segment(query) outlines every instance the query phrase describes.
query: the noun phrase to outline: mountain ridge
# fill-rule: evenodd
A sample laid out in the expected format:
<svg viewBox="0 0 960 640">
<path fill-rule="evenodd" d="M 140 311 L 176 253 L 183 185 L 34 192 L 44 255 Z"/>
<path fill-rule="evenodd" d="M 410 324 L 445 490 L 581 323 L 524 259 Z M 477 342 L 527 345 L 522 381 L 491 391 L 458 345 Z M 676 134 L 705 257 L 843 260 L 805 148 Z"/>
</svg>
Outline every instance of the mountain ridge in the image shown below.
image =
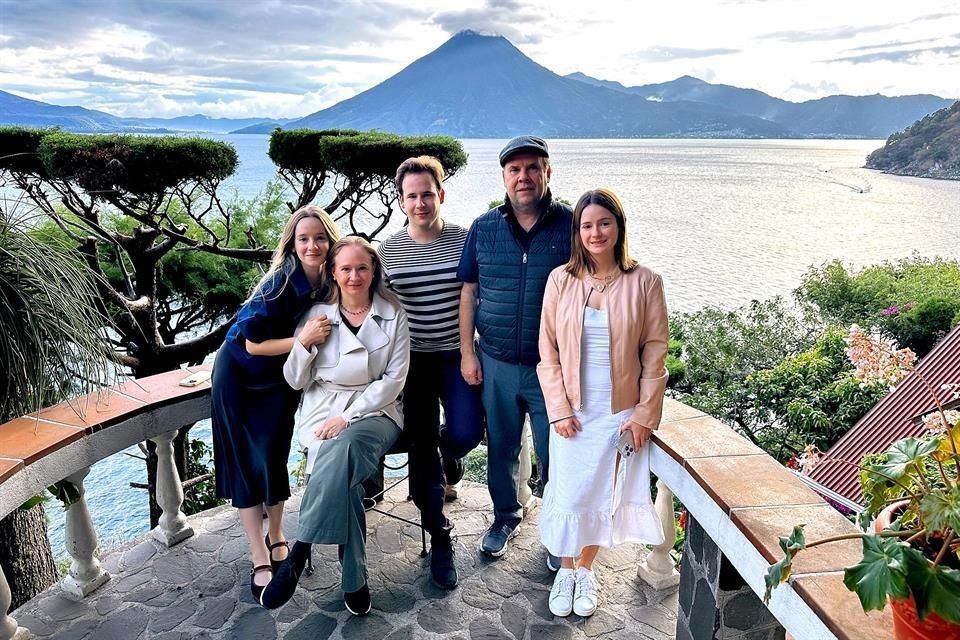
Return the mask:
<svg viewBox="0 0 960 640">
<path fill-rule="evenodd" d="M 867 158 L 866 167 L 898 175 L 943 179 L 960 180 L 960 101 L 956 101 L 952 106 L 930 114 L 904 130 L 891 135 L 884 146 L 872 152 Z"/>
</svg>

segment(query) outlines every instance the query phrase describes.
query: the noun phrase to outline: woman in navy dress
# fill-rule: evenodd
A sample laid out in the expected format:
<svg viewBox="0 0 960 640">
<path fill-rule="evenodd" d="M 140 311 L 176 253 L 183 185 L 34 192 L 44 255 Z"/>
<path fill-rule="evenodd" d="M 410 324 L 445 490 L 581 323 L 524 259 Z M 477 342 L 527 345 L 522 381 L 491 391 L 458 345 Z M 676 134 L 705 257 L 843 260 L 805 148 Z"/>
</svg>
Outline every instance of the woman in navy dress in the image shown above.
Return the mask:
<svg viewBox="0 0 960 640">
<path fill-rule="evenodd" d="M 287 544 L 282 529 L 283 506 L 290 493 L 287 465 L 300 393 L 290 388 L 283 378 L 283 365 L 294 341 L 293 334 L 302 315 L 315 303 L 325 298 L 329 279 L 324 267 L 330 246 L 340 237 L 336 225 L 323 209 L 310 205 L 293 212 L 285 226 L 270 267 L 240 311 L 215 359 L 212 382 L 212 425 L 218 497 L 230 499 L 239 512 L 240 519 L 249 542 L 252 563 L 251 590 L 257 601 L 273 570 L 285 557 Z M 298 339 L 320 345 L 330 333 L 330 323 L 326 317 L 310 319 Z M 262 537 L 263 510 L 268 515 L 268 533 Z"/>
</svg>

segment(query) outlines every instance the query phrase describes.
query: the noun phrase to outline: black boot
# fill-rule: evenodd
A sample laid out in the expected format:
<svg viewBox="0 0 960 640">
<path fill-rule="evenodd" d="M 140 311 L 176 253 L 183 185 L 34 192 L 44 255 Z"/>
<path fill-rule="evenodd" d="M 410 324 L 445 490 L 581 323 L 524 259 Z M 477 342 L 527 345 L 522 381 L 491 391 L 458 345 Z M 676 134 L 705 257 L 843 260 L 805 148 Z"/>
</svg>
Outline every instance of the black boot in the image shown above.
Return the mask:
<svg viewBox="0 0 960 640">
<path fill-rule="evenodd" d="M 311 544 L 298 541 L 294 543 L 287 557 L 280 565 L 273 578 L 264 589 L 260 600 L 262 605 L 268 609 L 274 609 L 280 607 L 291 599 L 296 590 L 297 585 L 311 552 Z"/>
<path fill-rule="evenodd" d="M 364 616 L 368 614 L 371 608 L 371 598 L 369 589 L 366 583 L 359 590 L 344 594 L 344 603 L 349 612 L 358 616 Z"/>
<path fill-rule="evenodd" d="M 431 555 L 430 568 L 432 581 L 438 588 L 446 590 L 454 589 L 458 584 L 459 576 L 455 563 L 455 554 L 449 529 L 444 529 L 431 535 Z"/>
</svg>

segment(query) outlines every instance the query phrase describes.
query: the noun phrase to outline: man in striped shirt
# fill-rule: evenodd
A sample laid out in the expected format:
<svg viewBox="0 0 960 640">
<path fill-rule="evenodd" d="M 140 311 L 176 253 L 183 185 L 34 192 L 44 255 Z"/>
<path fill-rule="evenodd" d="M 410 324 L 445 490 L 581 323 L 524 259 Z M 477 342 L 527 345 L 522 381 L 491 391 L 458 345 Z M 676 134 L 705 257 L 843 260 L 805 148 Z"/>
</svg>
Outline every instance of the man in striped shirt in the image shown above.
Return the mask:
<svg viewBox="0 0 960 640">
<path fill-rule="evenodd" d="M 467 233 L 465 229 L 443 220 L 439 211 L 444 198 L 442 165 L 435 157 L 422 156 L 405 160 L 396 171 L 396 187 L 409 224 L 379 245 L 378 251 L 389 286 L 397 295 L 408 316 L 411 340 L 411 360 L 403 396 L 405 436 L 409 444 L 410 492 L 421 513 L 422 523 L 431 536 L 431 577 L 438 588 L 453 589 L 458 581 L 450 535 L 453 526 L 443 513 L 445 485 L 458 483 L 463 473 L 462 458 L 480 442 L 483 428 L 483 411 L 478 388 L 467 384 L 460 374 L 459 303 L 462 284 L 457 278 L 457 270 Z M 446 426 L 441 433 L 439 409 L 442 404 Z"/>
</svg>

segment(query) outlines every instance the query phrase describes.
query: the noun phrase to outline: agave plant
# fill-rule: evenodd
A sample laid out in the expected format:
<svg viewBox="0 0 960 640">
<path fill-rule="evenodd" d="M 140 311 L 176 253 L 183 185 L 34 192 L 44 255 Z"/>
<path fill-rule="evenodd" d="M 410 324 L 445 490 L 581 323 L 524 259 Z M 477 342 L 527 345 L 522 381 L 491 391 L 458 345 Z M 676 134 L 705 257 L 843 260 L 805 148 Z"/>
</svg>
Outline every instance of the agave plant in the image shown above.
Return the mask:
<svg viewBox="0 0 960 640">
<path fill-rule="evenodd" d="M 919 372 L 914 372 L 927 387 L 936 404 L 936 410 L 923 418 L 928 431 L 921 437 L 908 437 L 895 442 L 883 454 L 867 456 L 859 464 L 861 484 L 867 508 L 861 520 L 863 532 L 806 542 L 803 525 L 795 526 L 790 536 L 779 538 L 784 557 L 769 568 L 765 577 L 766 588 L 765 601 L 769 599 L 772 589 L 790 578 L 794 556 L 803 550 L 840 540 L 862 538 L 862 559 L 855 565 L 844 570 L 844 585 L 857 594 L 864 611 L 883 609 L 889 600 L 912 600 L 921 621 L 932 613 L 951 623 L 960 624 L 960 457 L 960 412 L 945 409 L 938 400 L 938 396 Z M 869 520 L 885 510 L 892 511 L 891 524 L 879 532 L 869 528 Z M 960 398 L 960 385 L 944 385 L 956 401 Z"/>
<path fill-rule="evenodd" d="M 18 201 L 0 201 L 0 326 L 4 327 L 0 335 L 0 422 L 31 412 L 82 392 L 91 390 L 109 379 L 111 369 L 105 331 L 108 325 L 89 270 L 75 258 L 70 248 L 39 240 L 31 234 L 35 218 L 28 213 L 18 215 Z"/>
</svg>

